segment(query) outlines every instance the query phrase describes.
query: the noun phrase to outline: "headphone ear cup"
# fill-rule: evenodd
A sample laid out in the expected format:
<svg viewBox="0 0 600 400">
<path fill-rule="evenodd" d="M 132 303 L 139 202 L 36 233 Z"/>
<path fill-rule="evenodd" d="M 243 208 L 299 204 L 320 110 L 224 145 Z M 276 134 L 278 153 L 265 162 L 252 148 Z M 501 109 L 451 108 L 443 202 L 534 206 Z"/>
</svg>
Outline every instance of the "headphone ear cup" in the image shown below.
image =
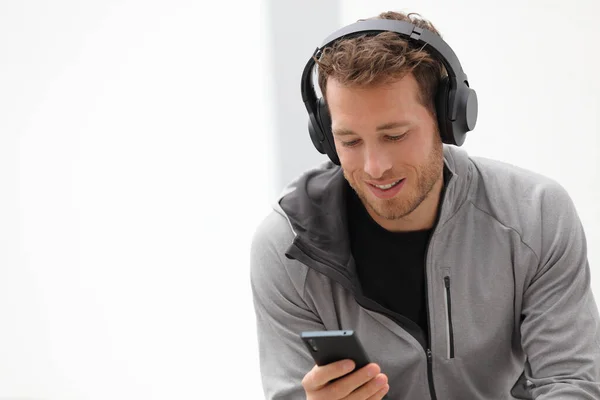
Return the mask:
<svg viewBox="0 0 600 400">
<path fill-rule="evenodd" d="M 472 89 L 465 85 L 458 90 L 455 96 L 455 100 L 457 103 L 457 114 L 456 121 L 452 122 L 452 130 L 455 144 L 459 146 L 463 144 L 465 140 L 467 132 L 468 132 L 474 129 L 476 124 L 478 111 L 478 104 L 476 92 Z"/>
<path fill-rule="evenodd" d="M 324 136 L 320 128 L 317 123 L 313 123 L 314 119 L 311 117 L 309 117 L 308 124 L 309 135 L 314 146 L 321 154 L 325 154 L 325 151 L 323 147 Z"/>
<path fill-rule="evenodd" d="M 323 98 L 319 98 L 317 106 L 317 118 L 319 122 L 320 128 L 323 134 L 322 147 L 324 151 L 329 157 L 332 162 L 337 165 L 340 165 L 339 157 L 338 157 L 332 132 L 331 127 L 331 117 L 328 108 L 327 104 Z"/>
<path fill-rule="evenodd" d="M 440 81 L 437 89 L 435 102 L 438 126 L 440 135 L 443 143 L 450 144 L 454 144 L 454 136 L 452 130 L 452 124 L 448 117 L 448 104 L 450 87 L 448 77 L 443 77 Z"/>
<path fill-rule="evenodd" d="M 478 111 L 478 102 L 476 92 L 465 84 L 459 84 L 457 89 L 451 92 L 449 80 L 446 76 L 440 81 L 436 95 L 436 110 L 439 129 L 441 138 L 443 143 L 460 146 L 464 143 L 467 132 L 473 130 L 476 124 Z M 449 110 L 450 96 L 457 110 L 456 121 L 450 120 Z"/>
</svg>

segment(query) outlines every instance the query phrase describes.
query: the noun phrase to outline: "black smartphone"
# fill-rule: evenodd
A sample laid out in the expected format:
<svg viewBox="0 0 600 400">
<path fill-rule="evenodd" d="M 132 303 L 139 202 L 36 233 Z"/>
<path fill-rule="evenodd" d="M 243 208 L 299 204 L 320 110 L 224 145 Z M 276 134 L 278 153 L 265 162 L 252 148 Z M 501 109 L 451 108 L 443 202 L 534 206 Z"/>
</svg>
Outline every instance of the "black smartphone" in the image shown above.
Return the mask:
<svg viewBox="0 0 600 400">
<path fill-rule="evenodd" d="M 315 362 L 319 366 L 326 365 L 338 361 L 346 359 L 352 359 L 355 363 L 355 368 L 353 372 L 365 366 L 370 363 L 369 359 L 365 351 L 356 334 L 353 330 L 338 330 L 336 331 L 316 331 L 302 332 L 300 336 Z M 384 400 L 389 399 L 388 394 L 383 397 Z M 341 377 L 330 381 L 330 383 L 337 381 Z"/>
<path fill-rule="evenodd" d="M 354 372 L 370 363 L 369 359 L 355 332 L 351 330 L 338 330 L 336 331 L 318 331 L 302 332 L 300 336 L 317 365 L 321 366 L 345 359 L 350 359 L 354 361 L 356 366 Z"/>
</svg>

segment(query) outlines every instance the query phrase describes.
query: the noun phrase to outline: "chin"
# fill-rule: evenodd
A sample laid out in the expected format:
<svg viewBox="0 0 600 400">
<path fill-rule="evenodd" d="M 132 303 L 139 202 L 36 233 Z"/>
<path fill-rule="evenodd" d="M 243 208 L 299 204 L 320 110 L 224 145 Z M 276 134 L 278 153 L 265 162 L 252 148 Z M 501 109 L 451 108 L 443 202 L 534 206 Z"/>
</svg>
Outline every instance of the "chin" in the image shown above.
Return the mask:
<svg viewBox="0 0 600 400">
<path fill-rule="evenodd" d="M 407 207 L 407 205 L 396 201 L 394 202 L 389 202 L 389 201 L 384 204 L 381 203 L 371 206 L 377 215 L 384 219 L 391 220 L 395 220 L 400 219 L 404 217 L 410 213 L 410 207 Z"/>
<path fill-rule="evenodd" d="M 391 199 L 381 199 L 368 192 L 365 197 L 364 192 L 358 195 L 368 206 L 376 214 L 382 218 L 390 220 L 398 219 L 404 217 L 410 209 L 410 204 L 407 204 L 407 200 L 405 195 L 400 193 Z M 366 188 L 367 191 L 370 189 Z"/>
</svg>

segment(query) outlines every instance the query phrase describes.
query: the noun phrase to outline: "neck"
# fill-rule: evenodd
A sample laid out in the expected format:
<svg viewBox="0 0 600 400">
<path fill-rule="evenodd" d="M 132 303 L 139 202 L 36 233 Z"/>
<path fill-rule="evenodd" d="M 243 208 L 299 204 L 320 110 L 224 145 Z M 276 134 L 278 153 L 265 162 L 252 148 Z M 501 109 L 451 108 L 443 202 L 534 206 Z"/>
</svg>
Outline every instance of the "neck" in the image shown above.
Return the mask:
<svg viewBox="0 0 600 400">
<path fill-rule="evenodd" d="M 439 178 L 435 183 L 425 199 L 409 214 L 401 218 L 393 220 L 385 219 L 377 215 L 367 206 L 367 209 L 372 218 L 381 226 L 385 229 L 393 232 L 412 231 L 427 230 L 432 228 L 435 224 L 437 216 L 441 194 L 444 182 L 443 177 L 443 171 Z"/>
</svg>

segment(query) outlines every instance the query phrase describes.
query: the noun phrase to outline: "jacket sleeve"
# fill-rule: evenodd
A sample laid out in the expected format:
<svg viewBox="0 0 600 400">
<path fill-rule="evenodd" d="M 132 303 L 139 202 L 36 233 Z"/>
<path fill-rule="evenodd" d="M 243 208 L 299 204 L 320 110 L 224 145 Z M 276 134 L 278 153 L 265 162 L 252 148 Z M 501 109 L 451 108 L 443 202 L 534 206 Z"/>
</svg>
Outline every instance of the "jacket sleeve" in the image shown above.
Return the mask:
<svg viewBox="0 0 600 400">
<path fill-rule="evenodd" d="M 315 363 L 300 338 L 301 331 L 326 330 L 316 312 L 303 299 L 304 285 L 308 267 L 286 259 L 285 252 L 293 240 L 293 234 L 285 218 L 276 213 L 271 213 L 261 224 L 254 235 L 251 247 L 250 277 L 256 321 L 261 376 L 265 398 L 269 400 L 285 400 L 305 399 L 306 395 L 301 383 L 303 378 L 313 367 Z"/>
<path fill-rule="evenodd" d="M 537 249 L 539 253 L 537 269 L 524 292 L 521 329 L 522 344 L 528 358 L 528 378 L 533 385 L 531 389 L 534 398 L 540 400 L 565 399 L 600 399 L 600 323 L 598 311 L 590 286 L 590 268 L 588 263 L 585 234 L 572 201 L 565 190 L 556 183 L 541 195 L 541 214 L 539 218 L 541 235 Z"/>
</svg>

